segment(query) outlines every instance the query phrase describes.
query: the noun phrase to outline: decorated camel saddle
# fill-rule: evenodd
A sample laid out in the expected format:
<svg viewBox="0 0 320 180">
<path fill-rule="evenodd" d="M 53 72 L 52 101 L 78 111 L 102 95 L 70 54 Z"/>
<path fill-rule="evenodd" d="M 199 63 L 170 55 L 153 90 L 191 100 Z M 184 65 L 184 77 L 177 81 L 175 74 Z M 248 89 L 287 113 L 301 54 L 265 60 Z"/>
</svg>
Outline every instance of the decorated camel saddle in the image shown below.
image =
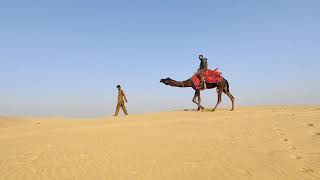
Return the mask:
<svg viewBox="0 0 320 180">
<path fill-rule="evenodd" d="M 205 79 L 205 83 L 217 83 L 221 82 L 222 78 L 223 78 L 221 74 L 223 74 L 217 69 L 219 68 L 217 68 L 213 70 L 207 69 L 203 74 L 203 75 Z M 200 77 L 196 74 L 194 74 L 191 79 L 193 83 L 196 88 L 197 89 L 201 89 L 201 81 Z"/>
</svg>

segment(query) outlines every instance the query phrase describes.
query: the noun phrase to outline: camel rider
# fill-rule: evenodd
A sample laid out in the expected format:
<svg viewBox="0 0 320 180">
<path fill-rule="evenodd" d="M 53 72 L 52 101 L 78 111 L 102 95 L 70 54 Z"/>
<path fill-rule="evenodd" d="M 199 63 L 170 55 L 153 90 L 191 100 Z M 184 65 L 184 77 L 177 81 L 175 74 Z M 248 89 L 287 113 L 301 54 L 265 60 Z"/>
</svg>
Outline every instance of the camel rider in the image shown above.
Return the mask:
<svg viewBox="0 0 320 180">
<path fill-rule="evenodd" d="M 206 89 L 207 88 L 206 86 L 205 79 L 203 74 L 207 69 L 208 68 L 207 59 L 205 57 L 204 58 L 202 54 L 199 55 L 199 60 L 201 61 L 200 64 L 198 71 L 198 73 L 197 73 L 201 80 L 201 86 L 202 90 Z"/>
</svg>

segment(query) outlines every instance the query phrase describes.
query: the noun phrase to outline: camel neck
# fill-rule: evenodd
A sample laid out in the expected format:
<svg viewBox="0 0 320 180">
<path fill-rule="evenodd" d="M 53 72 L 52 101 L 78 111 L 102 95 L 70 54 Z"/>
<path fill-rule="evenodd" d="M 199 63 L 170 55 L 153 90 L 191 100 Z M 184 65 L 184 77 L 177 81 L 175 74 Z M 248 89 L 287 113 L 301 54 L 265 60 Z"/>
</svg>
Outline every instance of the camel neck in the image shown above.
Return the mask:
<svg viewBox="0 0 320 180">
<path fill-rule="evenodd" d="M 192 84 L 190 78 L 189 80 L 183 81 L 179 81 L 171 80 L 169 81 L 169 85 L 177 87 L 192 87 Z"/>
</svg>

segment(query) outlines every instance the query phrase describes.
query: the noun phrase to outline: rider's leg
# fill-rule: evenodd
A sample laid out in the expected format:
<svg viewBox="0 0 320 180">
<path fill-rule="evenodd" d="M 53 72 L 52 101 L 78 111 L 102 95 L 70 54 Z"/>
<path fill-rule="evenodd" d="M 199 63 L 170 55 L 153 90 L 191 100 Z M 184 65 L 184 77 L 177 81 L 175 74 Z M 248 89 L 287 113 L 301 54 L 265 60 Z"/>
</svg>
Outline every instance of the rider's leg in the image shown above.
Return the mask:
<svg viewBox="0 0 320 180">
<path fill-rule="evenodd" d="M 206 89 L 207 87 L 206 86 L 205 79 L 203 73 L 206 71 L 204 70 L 200 70 L 200 74 L 199 72 L 200 76 L 202 89 Z"/>
</svg>

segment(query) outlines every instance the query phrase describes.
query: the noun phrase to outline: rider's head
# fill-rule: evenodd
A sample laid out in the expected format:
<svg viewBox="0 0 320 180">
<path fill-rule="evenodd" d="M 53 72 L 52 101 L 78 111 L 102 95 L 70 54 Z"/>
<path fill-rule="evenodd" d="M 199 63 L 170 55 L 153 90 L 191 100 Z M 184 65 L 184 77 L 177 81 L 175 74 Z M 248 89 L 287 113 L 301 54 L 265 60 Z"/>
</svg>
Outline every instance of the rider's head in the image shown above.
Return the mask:
<svg viewBox="0 0 320 180">
<path fill-rule="evenodd" d="M 199 56 L 199 59 L 202 59 L 203 57 L 203 55 L 201 53 Z"/>
<path fill-rule="evenodd" d="M 121 88 L 121 87 L 122 86 L 118 85 L 116 86 L 119 91 Z"/>
</svg>

